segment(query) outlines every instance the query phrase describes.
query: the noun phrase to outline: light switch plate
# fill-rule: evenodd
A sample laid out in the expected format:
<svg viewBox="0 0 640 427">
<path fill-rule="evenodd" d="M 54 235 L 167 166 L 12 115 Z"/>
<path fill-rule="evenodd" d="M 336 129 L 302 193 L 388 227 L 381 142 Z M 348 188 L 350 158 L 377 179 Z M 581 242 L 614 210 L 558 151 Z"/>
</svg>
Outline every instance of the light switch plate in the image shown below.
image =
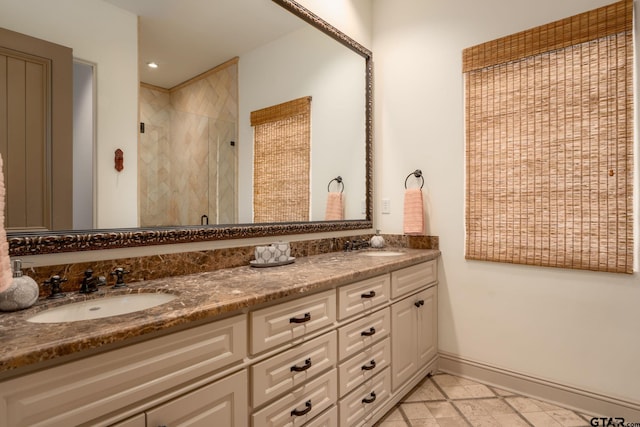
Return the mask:
<svg viewBox="0 0 640 427">
<path fill-rule="evenodd" d="M 390 214 L 390 200 L 391 199 L 386 198 L 382 199 L 382 214 Z"/>
</svg>

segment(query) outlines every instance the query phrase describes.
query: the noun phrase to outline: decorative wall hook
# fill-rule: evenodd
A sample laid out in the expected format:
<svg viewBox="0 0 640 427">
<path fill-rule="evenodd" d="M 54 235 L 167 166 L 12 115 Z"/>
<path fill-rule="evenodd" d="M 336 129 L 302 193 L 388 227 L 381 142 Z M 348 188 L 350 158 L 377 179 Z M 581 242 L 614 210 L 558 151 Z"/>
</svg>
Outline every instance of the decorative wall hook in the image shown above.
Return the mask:
<svg viewBox="0 0 640 427">
<path fill-rule="evenodd" d="M 116 149 L 115 152 L 115 160 L 114 158 L 115 164 L 115 169 L 119 172 L 123 170 L 124 168 L 123 161 L 124 163 L 123 151 L 120 149 Z"/>
</svg>

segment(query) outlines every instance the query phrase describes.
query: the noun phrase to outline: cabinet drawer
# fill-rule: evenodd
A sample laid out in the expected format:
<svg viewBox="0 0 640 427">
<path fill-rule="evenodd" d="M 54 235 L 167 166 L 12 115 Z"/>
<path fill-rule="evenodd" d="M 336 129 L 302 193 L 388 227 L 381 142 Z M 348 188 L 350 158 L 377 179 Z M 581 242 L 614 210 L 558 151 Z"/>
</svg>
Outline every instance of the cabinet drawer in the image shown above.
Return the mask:
<svg viewBox="0 0 640 427">
<path fill-rule="evenodd" d="M 338 424 L 338 410 L 337 406 L 333 406 L 333 407 L 310 422 L 304 426 L 306 427 L 336 427 Z"/>
<path fill-rule="evenodd" d="M 268 401 L 322 373 L 335 365 L 337 350 L 337 333 L 333 331 L 256 364 L 251 368 L 253 384 L 253 407 L 257 407 Z"/>
<path fill-rule="evenodd" d="M 258 411 L 252 415 L 253 427 L 301 426 L 334 404 L 337 400 L 337 370 L 334 369 L 290 392 L 280 399 Z"/>
<path fill-rule="evenodd" d="M 342 397 L 365 381 L 371 378 L 389 366 L 391 358 L 391 350 L 389 336 L 382 341 L 362 350 L 354 357 L 339 365 L 339 396 Z"/>
<path fill-rule="evenodd" d="M 146 412 L 147 426 L 194 425 L 205 425 L 212 426 L 216 425 L 234 427 L 244 427 L 248 425 L 247 409 L 248 405 L 248 381 L 246 369 L 230 376 L 203 387 Z"/>
<path fill-rule="evenodd" d="M 388 367 L 380 374 L 367 381 L 357 389 L 340 401 L 339 406 L 339 412 L 340 426 L 354 426 L 361 420 L 371 414 L 389 398 L 391 393 L 389 371 Z"/>
<path fill-rule="evenodd" d="M 138 414 L 138 415 L 118 423 L 114 424 L 109 427 L 146 427 L 146 418 L 144 413 L 140 414 Z"/>
<path fill-rule="evenodd" d="M 251 342 L 251 352 L 255 354 L 266 350 L 277 345 L 285 343 L 332 324 L 336 317 L 335 290 L 324 292 L 255 311 L 250 313 L 252 333 Z"/>
<path fill-rule="evenodd" d="M 243 315 L 207 324 L 110 351 L 0 383 L 0 425 L 20 426 L 45 424 L 70 426 L 81 424 L 188 382 L 240 361 L 246 356 L 247 330 L 246 317 Z"/>
<path fill-rule="evenodd" d="M 434 260 L 404 268 L 391 273 L 391 298 L 397 298 L 429 284 L 436 282 L 437 278 L 437 264 L 435 260 Z"/>
<path fill-rule="evenodd" d="M 342 360 L 358 352 L 383 338 L 389 334 L 390 330 L 390 311 L 388 307 L 361 319 L 360 319 L 338 329 L 338 349 L 339 359 Z"/>
<path fill-rule="evenodd" d="M 385 303 L 389 300 L 391 280 L 389 274 L 380 276 L 361 281 L 338 288 L 338 319 L 343 319 L 360 313 Z"/>
</svg>

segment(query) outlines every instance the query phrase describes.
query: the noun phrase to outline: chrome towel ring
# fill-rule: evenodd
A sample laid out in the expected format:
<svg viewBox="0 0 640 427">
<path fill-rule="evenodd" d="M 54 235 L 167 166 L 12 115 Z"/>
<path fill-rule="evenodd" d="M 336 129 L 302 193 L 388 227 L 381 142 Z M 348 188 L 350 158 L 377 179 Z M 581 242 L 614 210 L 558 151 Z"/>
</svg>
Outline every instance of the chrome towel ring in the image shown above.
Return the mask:
<svg viewBox="0 0 640 427">
<path fill-rule="evenodd" d="M 341 185 L 341 188 L 340 193 L 343 193 L 344 189 L 344 185 L 343 180 L 341 176 L 337 176 L 336 178 L 332 179 L 329 183 L 327 189 L 329 193 L 330 191 L 330 187 L 332 182 L 336 181 L 337 183 L 337 185 Z"/>
<path fill-rule="evenodd" d="M 420 189 L 422 189 L 424 185 L 424 178 L 421 170 L 417 169 L 416 170 L 408 175 L 405 180 L 405 189 L 407 189 L 407 182 L 410 176 L 416 176 L 414 177 L 419 178 L 422 180 L 421 184 Z"/>
</svg>

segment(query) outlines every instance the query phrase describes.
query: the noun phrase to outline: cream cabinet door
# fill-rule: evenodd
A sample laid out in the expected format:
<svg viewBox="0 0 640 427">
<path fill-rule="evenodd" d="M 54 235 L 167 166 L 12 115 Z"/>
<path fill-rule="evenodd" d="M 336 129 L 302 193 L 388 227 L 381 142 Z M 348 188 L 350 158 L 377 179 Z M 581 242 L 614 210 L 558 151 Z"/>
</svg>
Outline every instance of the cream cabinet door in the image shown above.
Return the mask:
<svg viewBox="0 0 640 427">
<path fill-rule="evenodd" d="M 437 354 L 437 285 L 423 291 L 418 294 L 418 301 L 422 303 L 417 311 L 417 331 L 418 335 L 417 344 L 418 359 L 417 363 L 419 369 L 430 361 Z"/>
<path fill-rule="evenodd" d="M 416 355 L 417 349 L 416 344 L 417 330 L 416 311 L 418 309 L 415 304 L 419 299 L 412 296 L 396 303 L 391 306 L 391 319 L 392 361 L 392 385 L 394 392 L 417 371 L 417 364 Z"/>
<path fill-rule="evenodd" d="M 392 351 L 392 385 L 394 392 L 414 375 L 417 371 L 428 363 L 437 354 L 437 287 L 433 286 L 406 298 L 392 305 L 391 309 Z"/>
<path fill-rule="evenodd" d="M 230 376 L 203 387 L 146 412 L 147 420 L 147 427 L 169 426 L 174 427 L 209 427 L 213 426 L 240 427 L 248 426 L 248 378 L 246 369 Z"/>
</svg>

